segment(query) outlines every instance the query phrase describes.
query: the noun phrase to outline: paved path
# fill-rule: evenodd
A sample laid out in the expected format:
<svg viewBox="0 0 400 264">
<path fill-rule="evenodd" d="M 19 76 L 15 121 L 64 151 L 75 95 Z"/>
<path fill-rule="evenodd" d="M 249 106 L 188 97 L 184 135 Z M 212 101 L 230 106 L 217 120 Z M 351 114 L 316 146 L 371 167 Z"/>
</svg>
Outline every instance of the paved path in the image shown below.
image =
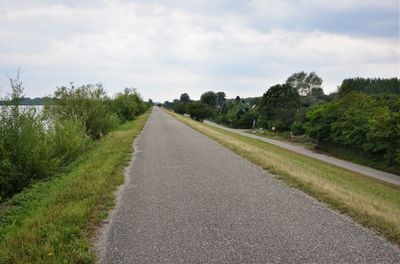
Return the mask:
<svg viewBox="0 0 400 264">
<path fill-rule="evenodd" d="M 161 110 L 155 108 L 142 134 L 136 141 L 137 146 L 134 160 L 127 171 L 125 184 L 119 193 L 118 206 L 110 218 L 98 243 L 100 263 L 312 263 L 400 263 L 400 249 L 389 244 L 370 231 L 353 222 L 350 218 L 336 213 L 299 191 L 288 187 L 257 167 L 201 134 L 188 127 Z"/>
<path fill-rule="evenodd" d="M 234 129 L 223 126 L 209 121 L 205 121 L 206 124 L 223 129 L 224 130 L 248 137 L 260 140 L 303 155 L 335 165 L 346 169 L 355 172 L 371 177 L 378 179 L 385 182 L 400 186 L 400 176 L 393 174 L 381 171 L 365 166 L 335 158 L 334 157 L 312 151 L 304 147 L 268 138 L 253 134 L 248 133 L 243 130 L 239 129 Z"/>
</svg>

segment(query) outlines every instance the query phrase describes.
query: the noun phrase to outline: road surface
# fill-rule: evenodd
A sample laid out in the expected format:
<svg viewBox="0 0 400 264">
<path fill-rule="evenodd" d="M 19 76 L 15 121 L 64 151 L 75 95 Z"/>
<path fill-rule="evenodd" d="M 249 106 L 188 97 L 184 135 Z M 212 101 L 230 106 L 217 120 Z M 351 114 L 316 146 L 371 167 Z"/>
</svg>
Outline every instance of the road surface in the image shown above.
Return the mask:
<svg viewBox="0 0 400 264">
<path fill-rule="evenodd" d="M 304 147 L 268 138 L 253 134 L 248 133 L 243 130 L 239 129 L 234 129 L 223 126 L 206 120 L 205 123 L 212 126 L 237 134 L 248 137 L 260 140 L 274 145 L 309 157 L 326 162 L 345 169 L 371 177 L 372 177 L 385 182 L 400 186 L 400 176 L 382 171 L 377 170 L 366 166 L 361 165 L 335 158 L 334 157 L 312 151 Z"/>
<path fill-rule="evenodd" d="M 261 169 L 178 121 L 163 111 L 155 107 L 141 135 L 136 142 L 136 153 L 133 161 L 127 170 L 125 183 L 119 192 L 117 207 L 111 215 L 97 243 L 100 263 L 311 263 L 400 263 L 400 249 L 386 242 L 371 231 L 356 224 L 349 218 L 335 212 L 296 189 L 289 188 Z"/>
</svg>

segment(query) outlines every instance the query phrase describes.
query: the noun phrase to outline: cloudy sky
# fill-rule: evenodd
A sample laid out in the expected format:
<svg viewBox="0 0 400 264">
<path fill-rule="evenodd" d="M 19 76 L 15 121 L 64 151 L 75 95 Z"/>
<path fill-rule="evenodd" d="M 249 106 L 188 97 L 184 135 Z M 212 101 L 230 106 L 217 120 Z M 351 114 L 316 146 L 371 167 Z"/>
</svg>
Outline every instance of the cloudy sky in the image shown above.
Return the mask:
<svg viewBox="0 0 400 264">
<path fill-rule="evenodd" d="M 67 85 L 71 82 L 81 84 L 102 82 L 110 95 L 126 87 L 136 87 L 145 99 L 151 98 L 156 101 L 172 100 L 185 91 L 194 99 L 199 98 L 200 94 L 208 90 L 223 91 L 230 97 L 260 96 L 273 84 L 284 82 L 289 75 L 300 70 L 315 71 L 324 81 L 325 93 L 333 92 L 345 77 L 400 77 L 399 0 L 248 0 L 169 0 L 140 0 L 136 1 L 120 0 L 67 0 L 61 1 L 39 0 L 0 0 L 0 97 L 9 92 L 8 76 L 14 77 L 19 67 L 25 87 L 25 94 L 32 97 L 52 94 L 57 86 Z"/>
</svg>

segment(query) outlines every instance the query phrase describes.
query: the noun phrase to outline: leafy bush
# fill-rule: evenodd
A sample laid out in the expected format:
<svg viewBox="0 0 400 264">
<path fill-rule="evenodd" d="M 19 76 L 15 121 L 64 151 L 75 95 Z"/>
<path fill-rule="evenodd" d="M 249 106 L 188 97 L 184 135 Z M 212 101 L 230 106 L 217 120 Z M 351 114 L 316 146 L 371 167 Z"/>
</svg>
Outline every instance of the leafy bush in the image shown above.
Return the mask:
<svg viewBox="0 0 400 264">
<path fill-rule="evenodd" d="M 188 104 L 180 102 L 174 102 L 172 106 L 172 110 L 175 110 L 173 111 L 179 114 L 183 114 L 182 115 L 186 113 L 187 113 L 188 105 Z"/>
<path fill-rule="evenodd" d="M 101 85 L 87 85 L 76 88 L 72 86 L 71 88 L 62 87 L 57 89 L 53 98 L 45 107 L 44 113 L 38 114 L 35 108 L 20 106 L 23 90 L 22 83 L 17 79 L 11 81 L 12 94 L 10 98 L 2 101 L 5 105 L 0 108 L 0 201 L 5 199 L 20 191 L 34 181 L 51 177 L 64 166 L 75 160 L 87 147 L 91 139 L 97 139 L 113 129 L 123 121 L 132 119 L 146 110 L 148 106 L 134 90 L 127 89 L 122 93 L 118 94 L 114 100 L 108 100 Z"/>
<path fill-rule="evenodd" d="M 126 88 L 123 93 L 118 93 L 114 99 L 110 101 L 111 109 L 118 117 L 122 121 L 127 121 L 134 120 L 136 116 L 140 115 L 146 111 L 147 107 L 140 96 L 135 89 Z"/>
<path fill-rule="evenodd" d="M 242 115 L 241 115 L 240 119 L 237 120 L 233 120 L 231 126 L 235 128 L 240 128 L 244 129 L 248 128 L 252 128 L 254 120 L 257 120 L 259 114 L 253 111 L 249 111 L 251 112 L 247 112 Z"/>
<path fill-rule="evenodd" d="M 291 129 L 291 133 L 292 131 L 293 135 L 303 135 L 305 133 L 305 129 L 303 123 L 299 122 L 300 121 L 296 121 L 292 124 Z"/>
<path fill-rule="evenodd" d="M 49 131 L 49 136 L 53 145 L 53 156 L 60 160 L 60 165 L 65 165 L 74 160 L 88 145 L 91 139 L 86 136 L 85 129 L 84 125 L 80 121 L 69 119 L 65 120 L 54 120 L 51 127 Z"/>
<path fill-rule="evenodd" d="M 84 125 L 87 133 L 91 138 L 96 139 L 100 138 L 115 127 L 115 118 L 110 116 L 112 113 L 106 103 L 106 94 L 101 84 L 94 85 L 88 84 L 90 85 L 84 85 L 77 88 L 73 86 L 70 88 L 62 87 L 58 88 L 54 94 L 54 98 L 50 104 L 46 105 L 46 113 L 54 119 L 64 120 L 69 119 L 80 120 Z"/>
<path fill-rule="evenodd" d="M 46 132 L 46 128 L 40 115 L 37 114 L 34 108 L 28 107 L 21 107 L 19 104 L 23 89 L 21 83 L 17 80 L 11 80 L 12 92 L 11 99 L 5 100 L 6 105 L 1 108 L 0 113 L 0 200 L 4 199 L 21 190 L 31 182 L 40 179 L 46 178 L 52 175 L 55 171 L 59 161 L 53 157 L 51 143 Z"/>
<path fill-rule="evenodd" d="M 309 120 L 306 124 L 306 131 L 309 136 L 318 140 L 318 144 L 332 143 L 361 151 L 366 155 L 370 156 L 377 160 L 381 161 L 383 157 L 388 166 L 394 166 L 400 168 L 399 156 L 400 154 L 400 95 L 395 99 L 390 96 L 390 101 L 386 101 L 383 97 L 376 97 L 361 93 L 353 92 L 349 92 L 343 97 L 335 101 L 317 106 L 310 111 L 307 116 Z"/>
<path fill-rule="evenodd" d="M 197 121 L 203 122 L 204 119 L 211 117 L 214 113 L 213 109 L 211 108 L 206 104 L 199 102 L 195 102 L 191 104 L 190 104 L 188 108 L 188 112 L 191 118 Z"/>
<path fill-rule="evenodd" d="M 219 124 L 225 125 L 229 125 L 226 115 L 222 114 L 223 115 L 217 115 L 217 116 L 213 118 L 213 121 Z"/>
</svg>

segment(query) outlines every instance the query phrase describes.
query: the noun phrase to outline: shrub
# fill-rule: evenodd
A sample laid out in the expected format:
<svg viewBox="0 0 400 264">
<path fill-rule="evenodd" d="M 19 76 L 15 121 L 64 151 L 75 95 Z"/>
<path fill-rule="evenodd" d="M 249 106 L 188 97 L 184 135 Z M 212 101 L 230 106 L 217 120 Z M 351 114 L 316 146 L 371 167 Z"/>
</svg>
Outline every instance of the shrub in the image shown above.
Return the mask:
<svg viewBox="0 0 400 264">
<path fill-rule="evenodd" d="M 339 99 L 325 104 L 319 105 L 311 110 L 307 115 L 309 121 L 306 124 L 306 131 L 309 136 L 318 140 L 318 145 L 333 144 L 362 152 L 363 154 L 389 166 L 400 168 L 400 164 L 398 158 L 400 146 L 400 116 L 399 112 L 400 106 L 400 97 L 384 99 L 357 92 L 350 92 Z"/>
<path fill-rule="evenodd" d="M 65 120 L 54 120 L 50 129 L 49 133 L 49 137 L 51 137 L 51 141 L 53 144 L 53 155 L 60 160 L 60 165 L 66 165 L 77 157 L 86 148 L 90 141 L 90 138 L 86 135 L 84 126 L 81 121 L 70 119 Z"/>
<path fill-rule="evenodd" d="M 19 104 L 23 89 L 21 83 L 17 80 L 11 80 L 12 93 L 11 99 L 5 100 L 6 105 L 1 108 L 0 113 L 0 201 L 21 190 L 33 181 L 51 176 L 55 171 L 58 165 L 58 160 L 53 157 L 51 143 L 49 138 L 43 121 L 34 108 L 22 107 Z"/>
<path fill-rule="evenodd" d="M 172 106 L 172 110 L 177 113 L 182 115 L 186 113 L 187 113 L 188 105 L 188 104 L 180 102 L 174 102 Z"/>
<path fill-rule="evenodd" d="M 305 133 L 305 129 L 303 123 L 299 122 L 300 121 L 296 121 L 292 124 L 291 129 L 291 133 L 292 131 L 293 135 L 303 135 Z"/>
<path fill-rule="evenodd" d="M 125 121 L 134 120 L 136 116 L 137 116 L 145 112 L 147 108 L 147 106 L 142 99 L 135 89 L 126 88 L 123 93 L 118 93 L 114 99 L 110 101 L 111 110 L 115 113 L 120 120 Z"/>
<path fill-rule="evenodd" d="M 256 112 L 252 111 L 248 112 L 247 112 L 242 115 L 241 115 L 240 119 L 236 120 L 233 120 L 231 126 L 235 128 L 244 128 L 242 129 L 252 128 L 253 126 L 253 122 L 258 119 L 258 115 Z"/>
<path fill-rule="evenodd" d="M 54 98 L 50 103 L 46 105 L 46 112 L 51 118 L 63 120 L 68 119 L 72 119 L 80 121 L 85 127 L 87 135 L 94 139 L 98 139 L 100 138 L 114 128 L 115 124 L 115 119 L 110 117 L 111 112 L 106 103 L 106 94 L 101 84 L 90 85 L 84 85 L 77 88 L 73 86 L 70 88 L 62 87 L 58 88 L 54 94 Z"/>
<path fill-rule="evenodd" d="M 211 117 L 214 113 L 213 109 L 211 108 L 206 104 L 199 102 L 195 102 L 191 104 L 190 104 L 188 108 L 188 112 L 191 118 L 197 121 L 203 122 L 204 119 Z"/>
<path fill-rule="evenodd" d="M 72 86 L 71 88 L 62 87 L 57 89 L 52 100 L 45 105 L 44 113 L 38 114 L 35 108 L 31 107 L 20 106 L 23 91 L 22 84 L 18 79 L 11 81 L 12 94 L 10 98 L 2 101 L 5 105 L 0 108 L 0 201 L 5 199 L 20 191 L 34 181 L 51 177 L 64 166 L 75 160 L 87 147 L 91 138 L 98 139 L 119 125 L 121 121 L 130 120 L 147 109 L 148 105 L 143 101 L 135 90 L 127 89 L 122 93 L 118 94 L 115 100 L 108 100 L 101 85 L 87 85 L 76 88 Z"/>
</svg>

